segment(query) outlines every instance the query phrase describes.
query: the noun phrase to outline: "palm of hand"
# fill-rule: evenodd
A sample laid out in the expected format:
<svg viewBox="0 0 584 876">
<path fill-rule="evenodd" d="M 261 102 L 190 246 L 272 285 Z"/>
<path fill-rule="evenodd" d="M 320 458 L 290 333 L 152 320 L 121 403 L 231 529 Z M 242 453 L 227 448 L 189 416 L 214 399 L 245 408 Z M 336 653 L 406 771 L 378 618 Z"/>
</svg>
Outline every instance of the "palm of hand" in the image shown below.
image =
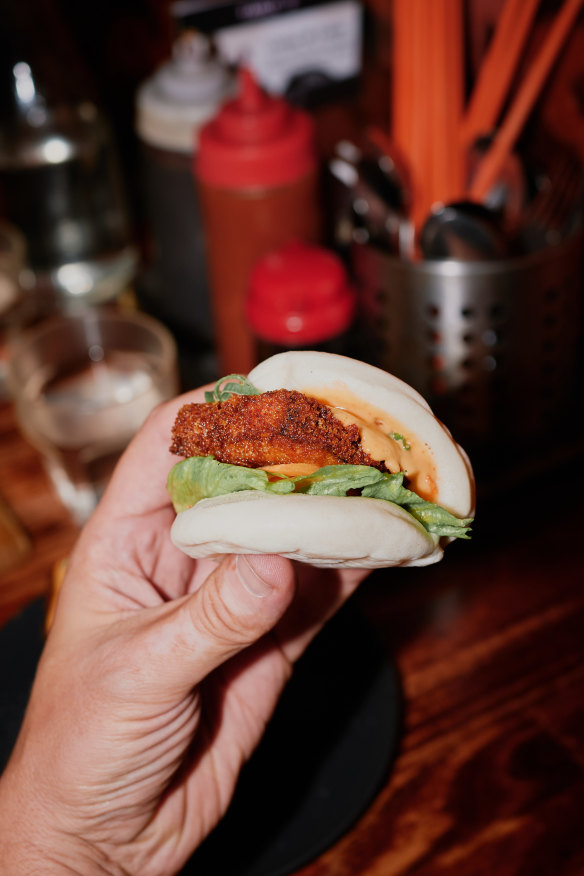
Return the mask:
<svg viewBox="0 0 584 876">
<path fill-rule="evenodd" d="M 45 740 L 48 748 L 43 760 L 57 764 L 68 761 L 71 783 L 59 783 L 51 792 L 58 795 L 57 805 L 67 814 L 66 829 L 86 838 L 113 860 L 124 860 L 128 873 L 174 873 L 219 820 L 229 803 L 240 767 L 254 749 L 292 668 L 273 636 L 268 636 L 215 670 L 203 680 L 193 676 L 192 686 L 185 690 L 182 678 L 175 688 L 164 667 L 181 660 L 182 640 L 156 641 L 161 672 L 152 672 L 152 663 L 141 673 L 151 646 L 149 626 L 158 613 L 179 612 L 187 595 L 199 589 L 210 570 L 210 564 L 193 562 L 166 545 L 157 544 L 164 530 L 156 513 L 150 526 L 143 517 L 135 533 L 118 528 L 114 539 L 136 539 L 126 567 L 117 566 L 115 578 L 101 560 L 100 578 L 94 581 L 81 606 L 76 595 L 63 590 L 58 620 L 44 657 L 36 685 L 74 704 L 79 711 L 73 733 Z M 68 581 L 88 581 L 88 566 L 98 568 L 91 555 L 119 557 L 122 552 L 111 542 L 107 553 L 93 542 L 86 557 L 72 559 Z M 62 679 L 62 660 L 79 665 L 76 675 Z M 89 661 L 82 656 L 90 637 L 97 641 Z M 32 712 L 28 719 L 45 720 L 42 708 Z M 94 764 L 106 761 L 109 769 L 95 773 Z M 173 582 L 175 593 L 167 592 L 161 581 Z M 100 719 L 89 723 L 83 716 L 90 711 Z M 87 751 L 93 752 L 92 762 L 87 760 Z"/>
</svg>

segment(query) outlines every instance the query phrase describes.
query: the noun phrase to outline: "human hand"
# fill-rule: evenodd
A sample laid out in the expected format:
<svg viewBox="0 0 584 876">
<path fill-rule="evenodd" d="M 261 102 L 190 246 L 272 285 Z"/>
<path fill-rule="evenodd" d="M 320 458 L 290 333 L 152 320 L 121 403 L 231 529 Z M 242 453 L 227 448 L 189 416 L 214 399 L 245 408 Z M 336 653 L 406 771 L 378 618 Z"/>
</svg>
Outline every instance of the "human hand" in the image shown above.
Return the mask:
<svg viewBox="0 0 584 876">
<path fill-rule="evenodd" d="M 0 843 L 5 873 L 62 873 L 175 874 L 223 815 L 231 799 L 241 766 L 257 745 L 297 659 L 329 617 L 341 606 L 367 573 L 362 570 L 322 571 L 275 556 L 227 557 L 220 563 L 191 560 L 171 544 L 169 532 L 174 515 L 165 490 L 166 476 L 175 459 L 167 450 L 172 422 L 181 402 L 202 400 L 202 390 L 158 408 L 126 451 L 99 507 L 84 529 L 70 558 L 53 625 L 40 664 L 20 736 L 0 785 Z"/>
</svg>

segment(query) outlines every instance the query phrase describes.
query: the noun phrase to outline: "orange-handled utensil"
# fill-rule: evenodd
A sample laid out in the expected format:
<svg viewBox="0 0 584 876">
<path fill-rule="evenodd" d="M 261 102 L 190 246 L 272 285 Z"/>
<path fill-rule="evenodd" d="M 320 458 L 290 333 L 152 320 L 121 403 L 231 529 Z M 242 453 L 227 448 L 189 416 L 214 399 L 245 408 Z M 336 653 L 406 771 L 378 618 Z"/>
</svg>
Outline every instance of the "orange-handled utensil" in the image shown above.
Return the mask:
<svg viewBox="0 0 584 876">
<path fill-rule="evenodd" d="M 491 134 L 496 124 L 509 91 L 514 73 L 523 50 L 540 0 L 506 0 L 496 25 L 495 31 L 483 60 L 472 91 L 462 127 L 462 144 L 469 147 L 480 135 Z"/>
<path fill-rule="evenodd" d="M 582 6 L 583 0 L 565 0 L 550 28 L 505 117 L 500 128 L 494 137 L 493 142 L 478 168 L 469 190 L 469 197 L 474 200 L 482 201 L 495 182 L 523 127 L 541 91 L 543 85 Z"/>
</svg>

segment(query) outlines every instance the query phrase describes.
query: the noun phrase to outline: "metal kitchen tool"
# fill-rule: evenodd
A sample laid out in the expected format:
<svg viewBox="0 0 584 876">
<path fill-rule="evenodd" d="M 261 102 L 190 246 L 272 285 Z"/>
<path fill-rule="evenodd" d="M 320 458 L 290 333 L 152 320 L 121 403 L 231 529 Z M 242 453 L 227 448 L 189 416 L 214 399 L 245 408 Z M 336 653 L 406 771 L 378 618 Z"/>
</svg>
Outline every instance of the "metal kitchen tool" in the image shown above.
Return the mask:
<svg viewBox="0 0 584 876">
<path fill-rule="evenodd" d="M 407 222 L 407 189 L 397 166 L 391 157 L 382 153 L 371 145 L 363 149 L 349 141 L 340 141 L 329 164 L 329 171 L 341 192 L 334 197 L 335 228 L 338 241 L 341 245 L 349 244 L 356 229 L 359 237 L 395 253 L 401 251 L 402 226 Z"/>
<path fill-rule="evenodd" d="M 521 239 L 527 251 L 534 251 L 559 244 L 581 226 L 584 209 L 584 172 L 580 160 L 572 155 L 560 154 L 551 162 L 549 170 L 540 178 L 538 191 L 524 212 L 522 219 Z"/>
<path fill-rule="evenodd" d="M 508 244 L 505 236 L 500 227 L 500 220 L 492 210 L 477 203 L 462 201 L 440 207 L 429 216 L 420 232 L 420 249 L 425 259 L 459 259 L 465 261 L 479 261 L 504 258 L 508 253 Z"/>
</svg>

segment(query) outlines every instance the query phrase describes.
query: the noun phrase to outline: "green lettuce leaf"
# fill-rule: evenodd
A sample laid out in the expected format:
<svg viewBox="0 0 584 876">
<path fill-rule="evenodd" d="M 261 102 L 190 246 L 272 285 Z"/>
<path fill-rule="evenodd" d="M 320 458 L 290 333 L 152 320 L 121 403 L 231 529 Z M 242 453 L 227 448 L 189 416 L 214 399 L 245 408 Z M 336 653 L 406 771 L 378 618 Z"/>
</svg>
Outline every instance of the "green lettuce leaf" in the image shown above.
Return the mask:
<svg viewBox="0 0 584 876">
<path fill-rule="evenodd" d="M 346 496 L 350 490 L 360 490 L 377 482 L 382 477 L 382 473 L 375 468 L 362 465 L 339 464 L 324 467 L 307 476 L 300 476 L 293 478 L 296 486 L 296 491 L 314 495 Z"/>
<path fill-rule="evenodd" d="M 177 513 L 192 506 L 202 499 L 244 490 L 256 490 L 277 494 L 297 492 L 313 495 L 346 496 L 350 491 L 359 491 L 362 496 L 384 500 L 403 507 L 430 533 L 439 536 L 468 539 L 472 518 L 459 519 L 440 506 L 425 500 L 403 486 L 404 472 L 393 474 L 381 472 L 375 468 L 361 465 L 334 465 L 324 467 L 307 476 L 289 477 L 281 476 L 275 481 L 270 481 L 266 471 L 221 463 L 210 457 L 191 457 L 176 464 L 169 473 L 167 486 L 174 508 Z"/>
<path fill-rule="evenodd" d="M 395 474 L 381 473 L 381 478 L 363 489 L 362 496 L 383 499 L 399 505 L 406 510 L 425 527 L 427 531 L 436 535 L 468 539 L 470 528 L 473 518 L 458 518 L 439 505 L 424 500 L 414 492 L 403 487 L 404 472 L 394 473 Z"/>
<path fill-rule="evenodd" d="M 294 492 L 294 483 L 290 478 L 270 482 L 267 473 L 262 470 L 221 463 L 210 457 L 190 457 L 174 465 L 168 475 L 167 486 L 175 511 L 178 513 L 192 506 L 202 499 L 244 490 L 257 490 L 279 494 Z"/>
</svg>

